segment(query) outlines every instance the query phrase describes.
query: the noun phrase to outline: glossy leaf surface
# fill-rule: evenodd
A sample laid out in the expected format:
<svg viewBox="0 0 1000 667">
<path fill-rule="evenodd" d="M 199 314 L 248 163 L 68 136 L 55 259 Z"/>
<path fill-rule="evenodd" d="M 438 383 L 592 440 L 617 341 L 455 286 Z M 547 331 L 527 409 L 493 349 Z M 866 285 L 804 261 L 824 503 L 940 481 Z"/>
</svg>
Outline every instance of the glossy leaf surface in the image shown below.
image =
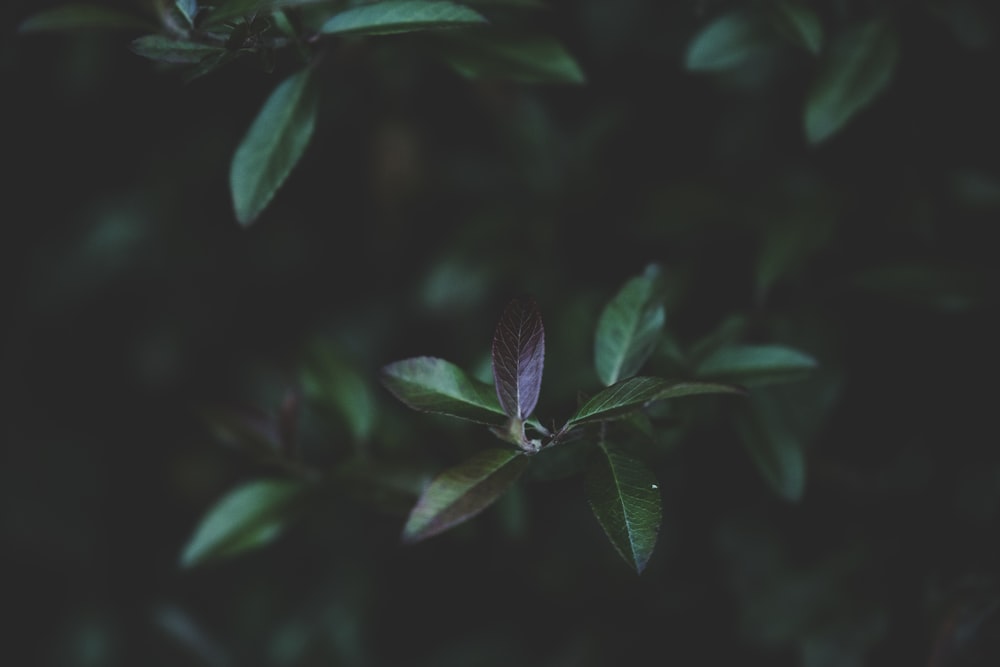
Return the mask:
<svg viewBox="0 0 1000 667">
<path fill-rule="evenodd" d="M 669 398 L 701 394 L 742 393 L 742 389 L 731 385 L 701 382 L 676 381 L 653 377 L 640 376 L 623 380 L 597 393 L 582 405 L 567 423 L 567 427 L 622 417 L 631 411 L 639 408 L 650 402 Z"/>
<path fill-rule="evenodd" d="M 498 402 L 495 389 L 489 385 L 470 377 L 460 368 L 443 359 L 425 356 L 408 359 L 392 363 L 384 367 L 381 372 L 381 381 L 397 398 L 410 407 L 418 411 L 444 414 L 488 425 L 503 424 L 505 413 Z"/>
<path fill-rule="evenodd" d="M 528 459 L 516 450 L 495 448 L 482 452 L 465 462 L 438 475 L 424 491 L 411 512 L 403 532 L 403 542 L 413 543 L 440 533 L 478 514 L 498 499 L 516 480 L 528 466 Z"/>
<path fill-rule="evenodd" d="M 598 322 L 595 340 L 595 367 L 600 380 L 606 385 L 610 385 L 622 379 L 635 375 L 650 356 L 662 332 L 665 320 L 665 314 L 655 275 L 645 275 L 630 279 L 605 308 Z"/>
<path fill-rule="evenodd" d="M 585 477 L 586 494 L 591 508 L 615 549 L 639 574 L 643 571 L 654 549 L 662 518 L 661 500 L 656 479 L 652 472 L 644 463 L 611 444 L 605 443 L 599 447 L 600 454 L 591 464 Z"/>
</svg>

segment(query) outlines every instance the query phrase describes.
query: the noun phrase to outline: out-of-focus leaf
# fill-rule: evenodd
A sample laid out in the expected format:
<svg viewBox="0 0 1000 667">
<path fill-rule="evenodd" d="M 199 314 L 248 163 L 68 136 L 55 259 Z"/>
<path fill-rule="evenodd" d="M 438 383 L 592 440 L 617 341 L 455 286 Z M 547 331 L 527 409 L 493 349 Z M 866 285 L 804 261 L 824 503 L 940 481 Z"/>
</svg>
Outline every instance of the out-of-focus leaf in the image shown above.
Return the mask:
<svg viewBox="0 0 1000 667">
<path fill-rule="evenodd" d="M 914 305 L 946 312 L 961 312 L 977 307 L 988 301 L 995 301 L 997 292 L 995 276 L 988 275 L 974 269 L 941 265 L 912 263 L 891 265 L 867 270 L 859 273 L 852 279 L 855 286 L 882 297 Z"/>
<path fill-rule="evenodd" d="M 804 122 L 806 137 L 811 144 L 818 144 L 836 133 L 858 112 L 870 104 L 889 83 L 899 57 L 899 41 L 893 26 L 884 20 L 872 20 L 836 36 L 830 46 L 824 66 L 811 88 L 805 105 Z"/>
<path fill-rule="evenodd" d="M 281 448 L 281 436 L 278 422 L 274 417 L 256 409 L 217 406 L 204 409 L 202 415 L 213 435 L 227 445 L 244 451 L 253 456 L 260 458 L 272 458 Z"/>
<path fill-rule="evenodd" d="M 366 460 L 353 460 L 336 467 L 336 480 L 339 488 L 356 499 L 387 513 L 398 516 L 406 516 L 421 493 L 421 486 L 425 479 L 423 472 L 404 467 L 393 466 Z"/>
<path fill-rule="evenodd" d="M 537 304 L 533 301 L 523 301 L 515 299 L 507 305 L 496 328 L 492 346 L 492 367 L 498 399 L 506 414 L 514 419 L 523 420 L 530 416 L 538 400 L 542 379 L 544 360 L 544 330 L 542 320 Z"/>
<path fill-rule="evenodd" d="M 497 500 L 516 480 L 528 466 L 528 459 L 516 450 L 494 448 L 482 452 L 465 462 L 438 475 L 424 491 L 411 512 L 403 532 L 403 542 L 413 543 L 440 533 L 476 515 Z"/>
<path fill-rule="evenodd" d="M 142 18 L 107 6 L 87 4 L 69 4 L 55 7 L 35 14 L 22 21 L 17 30 L 22 33 L 70 31 L 95 29 L 102 30 L 140 30 L 153 31 L 159 27 L 155 24 Z"/>
<path fill-rule="evenodd" d="M 807 263 L 808 259 L 829 240 L 835 226 L 833 216 L 823 211 L 810 211 L 806 214 L 770 225 L 765 229 L 755 266 L 756 290 L 758 299 L 762 299 L 778 280 Z"/>
<path fill-rule="evenodd" d="M 772 46 L 773 41 L 756 16 L 748 11 L 737 10 L 718 17 L 699 31 L 688 45 L 685 57 L 685 67 L 691 71 L 704 71 L 709 72 L 730 70 L 739 67 L 758 54 Z"/>
<path fill-rule="evenodd" d="M 585 485 L 588 501 L 597 519 L 614 547 L 625 561 L 641 574 L 653 552 L 662 519 L 661 501 L 655 476 L 644 463 L 609 443 L 603 443 L 599 448 L 602 454 L 594 460 L 585 477 Z"/>
<path fill-rule="evenodd" d="M 179 40 L 158 34 L 139 37 L 131 43 L 130 48 L 133 53 L 160 62 L 189 64 L 200 63 L 204 58 L 222 53 L 226 50 L 220 46 L 212 46 L 201 43 Z"/>
<path fill-rule="evenodd" d="M 226 49 L 218 53 L 206 56 L 193 67 L 182 74 L 182 79 L 185 83 L 189 83 L 218 69 L 235 60 L 241 56 L 241 52 Z"/>
<path fill-rule="evenodd" d="M 730 345 L 718 349 L 699 364 L 695 373 L 697 377 L 735 383 L 748 386 L 757 386 L 794 380 L 802 377 L 817 366 L 816 359 L 802 352 L 782 345 Z"/>
<path fill-rule="evenodd" d="M 305 151 L 313 134 L 318 108 L 318 92 L 310 69 L 305 69 L 282 82 L 270 95 L 239 146 L 233 158 L 230 173 L 230 185 L 237 219 L 244 226 L 251 224 L 267 205 Z"/>
<path fill-rule="evenodd" d="M 186 568 L 214 560 L 229 557 L 272 541 L 278 536 L 291 516 L 297 498 L 302 491 L 301 485 L 287 481 L 255 481 L 239 487 L 226 495 L 208 511 L 185 548 L 180 563 Z"/>
<path fill-rule="evenodd" d="M 235 19 L 242 19 L 246 17 L 263 15 L 279 9 L 323 3 L 329 0 L 222 0 L 208 12 L 204 22 L 204 26 L 216 26 Z M 209 6 L 210 2 L 204 2 L 205 6 Z"/>
<path fill-rule="evenodd" d="M 175 0 L 174 5 L 187 22 L 189 26 L 193 26 L 195 17 L 198 12 L 198 5 L 197 0 Z"/>
<path fill-rule="evenodd" d="M 595 340 L 595 366 L 599 377 L 605 385 L 610 385 L 622 379 L 635 375 L 650 356 L 662 332 L 665 320 L 665 312 L 659 292 L 657 271 L 629 280 L 605 308 L 599 318 Z"/>
<path fill-rule="evenodd" d="M 803 495 L 806 479 L 806 464 L 804 452 L 804 444 L 788 425 L 789 419 L 782 411 L 783 406 L 764 392 L 757 391 L 750 395 L 749 410 L 738 417 L 737 425 L 744 443 L 759 471 L 773 491 L 782 498 L 791 502 L 797 502 Z"/>
<path fill-rule="evenodd" d="M 706 358 L 716 350 L 726 345 L 732 344 L 744 335 L 748 327 L 747 318 L 742 315 L 736 314 L 728 317 L 711 333 L 691 345 L 687 356 L 691 362 L 697 364 Z"/>
<path fill-rule="evenodd" d="M 498 425 L 503 423 L 505 414 L 498 401 L 494 387 L 470 377 L 458 367 L 442 359 L 431 357 L 418 357 L 391 363 L 381 370 L 381 381 L 396 397 L 409 407 L 419 411 L 445 414 L 488 425 Z"/>
<path fill-rule="evenodd" d="M 928 11 L 946 23 L 959 43 L 966 48 L 972 50 L 986 50 L 995 42 L 997 25 L 985 8 L 991 7 L 992 3 L 977 2 L 976 0 L 932 0 L 923 4 Z"/>
<path fill-rule="evenodd" d="M 778 0 L 769 5 L 768 17 L 775 29 L 793 43 L 804 48 L 814 55 L 818 55 L 822 49 L 823 33 L 822 25 L 814 10 L 799 0 Z"/>
<path fill-rule="evenodd" d="M 444 1 L 396 0 L 387 0 L 380 2 L 355 6 L 337 14 L 323 25 L 321 32 L 328 34 L 339 33 L 377 35 L 448 28 L 459 28 L 486 23 L 486 19 L 476 11 L 464 6 Z"/>
<path fill-rule="evenodd" d="M 638 376 L 623 380 L 597 393 L 582 405 L 566 424 L 567 427 L 623 417 L 629 412 L 653 401 L 691 395 L 744 393 L 740 387 L 724 384 L 701 382 L 676 381 L 653 377 Z"/>
<path fill-rule="evenodd" d="M 346 422 L 354 439 L 359 442 L 367 440 L 374 429 L 376 416 L 376 401 L 369 383 L 360 371 L 347 360 L 345 356 L 330 344 L 318 343 L 312 347 L 307 357 L 301 376 L 302 388 L 307 399 L 312 403 L 334 411 Z"/>
<path fill-rule="evenodd" d="M 451 35 L 436 41 L 439 54 L 458 74 L 470 79 L 498 79 L 530 84 L 559 83 L 566 84 L 581 84 L 585 82 L 585 76 L 576 61 L 560 42 L 549 36 L 500 34 L 492 31 L 470 35 Z"/>
</svg>

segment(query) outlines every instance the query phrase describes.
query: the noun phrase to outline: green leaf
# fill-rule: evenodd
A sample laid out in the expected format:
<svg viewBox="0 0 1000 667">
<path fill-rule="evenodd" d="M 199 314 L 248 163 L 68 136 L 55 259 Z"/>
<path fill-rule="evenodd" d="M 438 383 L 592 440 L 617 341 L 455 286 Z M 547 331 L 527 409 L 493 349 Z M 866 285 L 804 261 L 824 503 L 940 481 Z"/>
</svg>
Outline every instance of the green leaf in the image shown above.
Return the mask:
<svg viewBox="0 0 1000 667">
<path fill-rule="evenodd" d="M 343 353 L 331 344 L 318 342 L 312 346 L 300 377 L 304 395 L 312 403 L 318 405 L 327 411 L 336 413 L 347 425 L 354 439 L 360 442 L 366 441 L 374 430 L 376 418 L 376 401 L 366 375 L 361 373 L 346 357 Z"/>
<path fill-rule="evenodd" d="M 530 84 L 550 83 L 565 84 L 581 84 L 585 82 L 585 76 L 576 61 L 557 40 L 548 36 L 536 36 L 490 33 L 477 33 L 474 37 L 466 35 L 450 35 L 438 39 L 437 48 L 438 55 L 461 75 L 470 79 L 498 79 Z"/>
<path fill-rule="evenodd" d="M 379 35 L 425 30 L 466 27 L 487 22 L 485 18 L 477 12 L 467 7 L 444 1 L 386 0 L 378 3 L 355 6 L 334 16 L 323 25 L 321 32 L 329 34 L 336 33 Z"/>
<path fill-rule="evenodd" d="M 792 348 L 780 345 L 730 345 L 718 349 L 699 364 L 695 373 L 697 377 L 737 383 L 748 386 L 759 386 L 798 379 L 817 367 L 817 362 L 813 357 Z"/>
<path fill-rule="evenodd" d="M 413 543 L 440 533 L 476 515 L 498 499 L 516 480 L 528 466 L 528 459 L 516 450 L 493 448 L 480 453 L 467 461 L 438 475 L 424 491 L 411 512 L 403 531 L 403 542 Z"/>
<path fill-rule="evenodd" d="M 656 272 L 631 279 L 606 306 L 599 319 L 595 341 L 595 365 L 599 378 L 606 386 L 636 374 L 652 353 L 662 332 L 665 320 L 665 312 L 660 294 Z"/>
<path fill-rule="evenodd" d="M 313 134 L 318 109 L 318 92 L 309 68 L 287 78 L 274 90 L 249 129 L 233 158 L 230 174 L 230 183 L 237 220 L 244 226 L 251 224 L 268 204 L 303 154 Z"/>
<path fill-rule="evenodd" d="M 185 83 L 189 83 L 218 69 L 235 60 L 241 56 L 241 52 L 224 49 L 217 53 L 206 56 L 193 67 L 183 73 L 182 79 Z"/>
<path fill-rule="evenodd" d="M 226 50 L 221 47 L 208 45 L 201 43 L 177 40 L 163 35 L 155 34 L 138 38 L 131 43 L 130 48 L 136 54 L 159 62 L 193 64 L 198 63 L 207 57 L 219 54 Z"/>
<path fill-rule="evenodd" d="M 564 428 L 574 427 L 583 424 L 618 418 L 653 401 L 677 397 L 702 394 L 735 393 L 744 393 L 740 387 L 715 383 L 676 381 L 653 377 L 638 376 L 623 380 L 599 392 L 585 402 L 569 420 Z"/>
<path fill-rule="evenodd" d="M 604 443 L 599 447 L 603 455 L 593 461 L 585 476 L 585 487 L 588 501 L 598 521 L 614 547 L 625 561 L 635 568 L 636 572 L 641 574 L 654 549 L 662 518 L 661 501 L 655 476 L 644 463 L 609 443 Z"/>
<path fill-rule="evenodd" d="M 837 37 L 831 45 L 825 65 L 813 85 L 807 99 L 804 116 L 805 133 L 810 144 L 818 144 L 836 133 L 857 113 L 868 105 L 889 83 L 899 56 L 898 37 L 890 24 L 881 20 L 874 20 L 853 28 Z"/>
<path fill-rule="evenodd" d="M 782 404 L 764 392 L 755 392 L 751 397 L 749 410 L 737 418 L 737 425 L 744 444 L 765 481 L 778 496 L 790 502 L 796 502 L 801 499 L 805 488 L 806 466 L 803 443 L 789 424 L 789 416 L 784 413 Z"/>
<path fill-rule="evenodd" d="M 506 416 L 498 401 L 495 389 L 489 384 L 473 379 L 458 367 L 442 359 L 424 356 L 395 362 L 384 367 L 381 372 L 382 383 L 404 404 L 418 411 L 444 414 L 488 425 L 499 425 L 505 422 Z"/>
<path fill-rule="evenodd" d="M 19 26 L 18 31 L 22 33 L 69 31 L 92 29 L 119 30 L 156 30 L 158 26 L 140 17 L 105 6 L 85 4 L 72 4 L 59 6 L 43 11 L 24 20 Z"/>
<path fill-rule="evenodd" d="M 236 488 L 225 496 L 209 510 L 200 523 L 184 550 L 181 560 L 182 567 L 190 567 L 219 559 L 230 557 L 273 541 L 280 533 L 289 517 L 302 488 L 298 483 L 284 481 L 255 481 Z"/>
<path fill-rule="evenodd" d="M 685 58 L 685 66 L 689 71 L 716 72 L 738 68 L 763 51 L 772 46 L 773 41 L 756 16 L 750 12 L 738 10 L 723 15 L 712 21 L 697 33 L 688 46 Z"/>
<path fill-rule="evenodd" d="M 189 26 L 193 26 L 195 17 L 198 12 L 198 7 L 197 0 L 175 0 L 174 4 L 178 11 L 185 19 Z"/>
<path fill-rule="evenodd" d="M 818 55 L 822 49 L 823 29 L 818 17 L 813 9 L 798 0 L 778 0 L 769 6 L 768 15 L 774 28 L 791 42 L 807 50 L 814 55 Z"/>
</svg>

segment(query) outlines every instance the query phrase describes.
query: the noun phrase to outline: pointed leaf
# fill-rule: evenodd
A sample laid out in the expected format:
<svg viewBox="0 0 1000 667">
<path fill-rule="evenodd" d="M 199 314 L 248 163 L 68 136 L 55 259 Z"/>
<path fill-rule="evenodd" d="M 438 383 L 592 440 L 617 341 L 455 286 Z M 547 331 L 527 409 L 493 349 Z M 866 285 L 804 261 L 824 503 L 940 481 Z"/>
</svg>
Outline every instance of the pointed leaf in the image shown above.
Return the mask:
<svg viewBox="0 0 1000 667">
<path fill-rule="evenodd" d="M 676 397 L 701 394 L 730 393 L 743 393 L 742 388 L 731 385 L 701 382 L 675 381 L 653 377 L 639 376 L 623 380 L 599 392 L 582 405 L 567 423 L 566 427 L 619 418 L 653 401 Z"/>
<path fill-rule="evenodd" d="M 838 36 L 831 46 L 825 66 L 812 86 L 806 104 L 804 118 L 806 137 L 811 144 L 818 144 L 837 132 L 858 112 L 868 105 L 890 82 L 899 54 L 898 38 L 891 25 L 884 21 L 874 20 L 856 27 Z"/>
<path fill-rule="evenodd" d="M 590 466 L 585 477 L 585 487 L 588 501 L 598 521 L 619 554 L 641 574 L 654 549 L 662 518 L 661 501 L 655 476 L 644 463 L 609 443 L 600 445 L 601 454 Z"/>
<path fill-rule="evenodd" d="M 599 319 L 595 341 L 595 366 L 599 377 L 605 385 L 611 385 L 621 379 L 635 375 L 650 356 L 663 330 L 665 314 L 655 275 L 648 274 L 630 280 L 606 306 Z"/>
<path fill-rule="evenodd" d="M 193 67 L 183 73 L 182 79 L 185 83 L 189 83 L 218 69 L 237 59 L 243 54 L 239 51 L 235 51 L 227 49 L 224 49 L 217 53 L 206 56 Z"/>
<path fill-rule="evenodd" d="M 498 499 L 516 480 L 528 466 L 528 459 L 516 450 L 494 448 L 480 453 L 467 461 L 438 475 L 424 491 L 411 512 L 403 532 L 403 542 L 413 543 L 440 533 L 476 515 Z"/>
<path fill-rule="evenodd" d="M 418 411 L 444 414 L 488 425 L 501 425 L 505 420 L 505 414 L 497 400 L 495 389 L 488 384 L 473 379 L 455 365 L 442 359 L 431 357 L 418 357 L 392 363 L 382 368 L 381 379 L 386 388 L 406 405 Z"/>
<path fill-rule="evenodd" d="M 202 43 L 178 40 L 158 34 L 139 37 L 131 43 L 130 48 L 133 53 L 159 62 L 192 64 L 201 62 L 206 57 L 219 54 L 225 51 L 223 47 L 207 45 Z"/>
<path fill-rule="evenodd" d="M 716 72 L 737 68 L 772 45 L 772 39 L 756 16 L 746 11 L 738 10 L 723 15 L 714 20 L 697 33 L 689 44 L 685 59 L 685 66 L 689 71 Z"/>
<path fill-rule="evenodd" d="M 92 29 L 124 30 L 157 30 L 156 25 L 140 17 L 117 10 L 107 6 L 86 4 L 72 4 L 59 6 L 34 14 L 23 21 L 18 28 L 20 33 L 43 32 L 70 31 Z"/>
<path fill-rule="evenodd" d="M 471 35 L 455 34 L 437 39 L 437 49 L 440 57 L 462 76 L 471 79 L 497 79 L 529 84 L 553 83 L 560 84 L 583 84 L 586 79 L 577 62 L 561 43 L 549 36 L 501 34 L 492 31 Z"/>
<path fill-rule="evenodd" d="M 197 0 L 175 0 L 174 4 L 178 11 L 185 19 L 189 26 L 194 26 L 194 20 L 198 12 L 198 7 Z"/>
<path fill-rule="evenodd" d="M 275 89 L 252 124 L 234 156 L 230 173 L 230 183 L 237 220 L 244 225 L 250 225 L 267 205 L 302 156 L 312 136 L 317 115 L 318 97 L 311 70 L 306 69 L 288 78 Z"/>
<path fill-rule="evenodd" d="M 508 304 L 496 328 L 492 349 L 492 365 L 497 395 L 501 406 L 509 417 L 524 421 L 532 412 L 537 402 L 541 385 L 544 360 L 544 331 L 541 316 L 536 302 L 515 300 Z"/>
<path fill-rule="evenodd" d="M 476 11 L 464 6 L 444 1 L 396 0 L 386 0 L 381 2 L 356 6 L 337 14 L 322 26 L 321 32 L 379 35 L 423 30 L 466 27 L 478 24 L 486 23 L 486 19 Z"/>
<path fill-rule="evenodd" d="M 783 345 L 729 345 L 718 349 L 701 362 L 695 371 L 696 377 L 757 386 L 800 379 L 819 365 L 814 358 L 798 350 Z"/>
<path fill-rule="evenodd" d="M 757 392 L 751 396 L 750 410 L 738 418 L 737 425 L 744 443 L 759 471 L 773 491 L 780 497 L 791 502 L 796 502 L 803 496 L 806 474 L 806 466 L 803 444 L 788 424 L 788 419 L 781 410 L 780 404 L 762 392 Z"/>
<path fill-rule="evenodd" d="M 188 567 L 231 556 L 261 546 L 275 539 L 289 519 L 302 488 L 298 483 L 285 481 L 256 481 L 241 486 L 224 496 L 203 518 L 181 556 L 181 566 Z"/>
<path fill-rule="evenodd" d="M 823 29 L 818 17 L 813 9 L 799 0 L 779 0 L 769 6 L 769 17 L 775 29 L 793 43 L 804 48 L 814 55 L 818 55 L 822 49 Z"/>
</svg>

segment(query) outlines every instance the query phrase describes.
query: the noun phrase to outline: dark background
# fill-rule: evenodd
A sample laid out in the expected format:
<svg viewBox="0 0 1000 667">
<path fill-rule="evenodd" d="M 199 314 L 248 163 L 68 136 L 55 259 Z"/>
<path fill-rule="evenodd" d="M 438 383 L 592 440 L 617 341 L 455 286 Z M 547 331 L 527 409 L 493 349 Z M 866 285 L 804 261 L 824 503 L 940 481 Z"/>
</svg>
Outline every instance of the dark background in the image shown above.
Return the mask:
<svg viewBox="0 0 1000 667">
<path fill-rule="evenodd" d="M 684 49 L 697 30 L 732 3 L 580 0 L 525 19 L 561 38 L 588 74 L 586 87 L 468 83 L 428 57 L 408 37 L 374 40 L 328 69 L 317 135 L 302 162 L 256 225 L 244 230 L 233 219 L 227 188 L 228 159 L 265 98 L 292 63 L 267 76 L 242 62 L 187 85 L 128 51 L 129 33 L 17 35 L 16 24 L 43 5 L 23 1 L 5 4 L 2 48 L 4 180 L 2 403 L 5 663 L 64 665 L 467 665 L 752 664 L 824 666 L 880 664 L 993 665 L 1000 654 L 1000 457 L 995 428 L 997 323 L 994 233 L 1000 206 L 997 24 L 986 2 L 961 2 L 948 19 L 916 3 L 816 2 L 828 33 L 890 11 L 901 38 L 901 58 L 888 90 L 829 141 L 815 148 L 804 141 L 800 111 L 817 63 L 791 46 L 745 72 L 712 77 L 683 70 Z M 482 369 L 497 316 L 512 295 L 534 294 L 545 317 L 548 351 L 539 415 L 566 415 L 578 389 L 593 391 L 592 334 L 601 307 L 622 283 L 652 261 L 663 265 L 671 286 L 667 329 L 683 345 L 701 338 L 735 312 L 751 317 L 756 337 L 796 345 L 814 355 L 837 391 L 827 418 L 808 443 L 808 482 L 799 504 L 772 495 L 720 408 L 678 443 L 653 456 L 664 497 L 664 528 L 648 570 L 637 578 L 611 549 L 586 506 L 578 478 L 524 484 L 513 499 L 457 530 L 411 548 L 398 544 L 404 515 L 332 490 L 276 544 L 229 561 L 183 571 L 177 561 L 202 512 L 238 482 L 280 474 L 214 439 L 199 410 L 218 402 L 246 402 L 272 411 L 320 346 L 363 384 L 372 426 L 360 436 L 346 417 L 305 422 L 302 445 L 315 462 L 336 462 L 361 449 L 374 459 L 433 473 L 490 443 L 489 433 L 407 411 L 376 383 L 379 366 L 423 353 Z M 764 294 L 754 280 L 761 250 L 776 229 L 807 230 L 793 261 Z M 889 280 L 864 279 L 887 268 Z"/>
</svg>

